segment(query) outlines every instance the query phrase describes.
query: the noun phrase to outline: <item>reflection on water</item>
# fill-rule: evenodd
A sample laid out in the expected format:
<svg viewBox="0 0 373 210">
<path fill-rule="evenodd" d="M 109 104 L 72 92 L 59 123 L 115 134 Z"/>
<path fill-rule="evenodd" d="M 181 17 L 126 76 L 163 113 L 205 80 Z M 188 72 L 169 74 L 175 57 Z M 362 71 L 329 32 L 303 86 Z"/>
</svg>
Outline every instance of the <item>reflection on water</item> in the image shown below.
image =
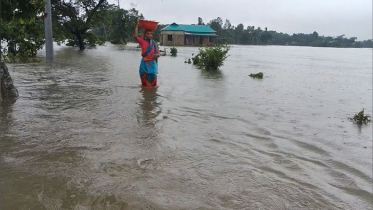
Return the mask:
<svg viewBox="0 0 373 210">
<path fill-rule="evenodd" d="M 230 55 L 219 71 L 203 70 L 183 62 L 199 49 L 190 47 L 180 48 L 178 57 L 162 56 L 160 60 L 159 87 L 151 88 L 141 87 L 138 75 L 139 52 L 135 45 L 119 47 L 110 45 L 82 52 L 69 48 L 57 48 L 55 60 L 51 63 L 8 65 L 20 95 L 15 103 L 1 101 L 1 209 L 61 209 L 66 210 L 107 209 L 202 209 L 345 209 L 362 210 L 369 209 L 372 204 L 372 125 L 357 126 L 346 119 L 363 108 L 371 115 L 372 60 L 370 51 L 359 49 L 332 49 L 297 47 L 272 47 L 236 46 L 230 51 Z M 254 80 L 247 75 L 263 71 L 265 76 L 264 80 Z"/>
<path fill-rule="evenodd" d="M 138 103 L 140 108 L 139 111 L 138 117 L 138 121 L 139 123 L 143 123 L 147 128 L 153 128 L 158 119 L 157 118 L 162 111 L 161 106 L 161 99 L 157 92 L 158 86 L 154 87 L 141 87 L 141 88 L 140 92 L 142 97 Z"/>
<path fill-rule="evenodd" d="M 211 70 L 201 69 L 201 76 L 206 79 L 219 80 L 223 79 L 223 74 L 221 70 Z"/>
</svg>

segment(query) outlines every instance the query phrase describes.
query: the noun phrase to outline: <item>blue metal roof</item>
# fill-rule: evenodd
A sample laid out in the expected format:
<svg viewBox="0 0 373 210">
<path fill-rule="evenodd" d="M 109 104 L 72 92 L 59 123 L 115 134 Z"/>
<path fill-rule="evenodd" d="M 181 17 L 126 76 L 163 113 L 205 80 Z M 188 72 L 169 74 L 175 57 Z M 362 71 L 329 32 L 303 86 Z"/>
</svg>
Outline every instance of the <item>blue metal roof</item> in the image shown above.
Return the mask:
<svg viewBox="0 0 373 210">
<path fill-rule="evenodd" d="M 210 33 L 189 33 L 195 36 L 218 36 L 216 34 Z"/>
<path fill-rule="evenodd" d="M 184 31 L 186 30 L 180 27 L 180 26 L 175 23 L 173 23 L 167 26 L 160 30 L 163 31 Z"/>
<path fill-rule="evenodd" d="M 160 30 L 165 31 L 184 31 L 188 33 L 216 33 L 216 31 L 212 29 L 211 29 L 209 25 L 189 25 L 173 23 Z"/>
</svg>

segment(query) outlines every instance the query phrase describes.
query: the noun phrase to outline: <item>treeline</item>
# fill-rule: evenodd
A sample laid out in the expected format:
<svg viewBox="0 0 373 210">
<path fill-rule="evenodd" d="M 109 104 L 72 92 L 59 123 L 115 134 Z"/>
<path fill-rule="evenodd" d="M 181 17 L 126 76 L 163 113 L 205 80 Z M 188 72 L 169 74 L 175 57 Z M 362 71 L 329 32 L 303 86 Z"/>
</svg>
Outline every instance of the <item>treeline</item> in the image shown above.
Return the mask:
<svg viewBox="0 0 373 210">
<path fill-rule="evenodd" d="M 114 44 L 125 44 L 134 39 L 132 37 L 137 18 L 145 18 L 139 11 L 133 8 L 128 10 L 120 8 L 113 4 L 109 4 L 107 0 L 87 0 L 81 1 L 59 0 L 51 0 L 52 8 L 53 33 L 54 41 L 60 44 L 64 43 L 69 46 L 77 46 L 80 50 L 84 50 L 88 46 L 94 47 L 99 44 L 103 44 L 108 41 Z M 1 0 L 1 50 L 2 54 L 20 55 L 26 57 L 33 57 L 43 46 L 45 42 L 44 37 L 44 23 L 43 18 L 51 14 L 44 14 L 44 1 L 38 1 L 20 0 L 16 1 Z M 348 38 L 343 35 L 336 37 L 324 36 L 320 36 L 316 31 L 310 34 L 296 34 L 290 35 L 274 31 L 259 27 L 249 26 L 245 28 L 243 24 L 233 26 L 228 19 L 225 22 L 219 17 L 208 22 L 212 29 L 216 30 L 219 37 L 219 42 L 227 44 L 256 45 L 289 45 L 308 46 L 331 47 L 368 47 L 372 48 L 372 40 L 360 41 L 356 41 L 356 37 Z M 154 32 L 154 39 L 159 41 L 160 30 L 166 26 L 165 24 L 159 24 L 158 28 Z M 196 24 L 205 24 L 200 17 Z"/>
<path fill-rule="evenodd" d="M 227 44 L 256 45 L 288 45 L 303 46 L 326 47 L 342 47 L 346 48 L 350 47 L 357 48 L 373 48 L 373 40 L 357 41 L 357 37 L 348 38 L 342 35 L 336 37 L 326 36 L 321 36 L 315 31 L 309 34 L 300 33 L 291 35 L 266 29 L 268 28 L 266 26 L 263 30 L 261 27 L 249 26 L 246 27 L 242 24 L 238 24 L 237 26 L 233 26 L 227 18 L 224 24 L 222 19 L 219 17 L 214 19 L 206 24 L 216 31 L 219 36 L 219 42 Z M 200 25 L 204 25 L 203 19 L 199 17 L 197 24 Z"/>
</svg>

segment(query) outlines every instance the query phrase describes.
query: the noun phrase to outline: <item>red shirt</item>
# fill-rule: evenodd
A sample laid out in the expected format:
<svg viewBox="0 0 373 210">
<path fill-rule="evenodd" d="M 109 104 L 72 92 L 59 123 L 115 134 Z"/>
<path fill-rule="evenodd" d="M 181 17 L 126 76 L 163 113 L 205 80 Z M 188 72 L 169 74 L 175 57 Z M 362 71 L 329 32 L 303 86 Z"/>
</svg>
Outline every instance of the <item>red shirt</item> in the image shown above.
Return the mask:
<svg viewBox="0 0 373 210">
<path fill-rule="evenodd" d="M 141 38 L 136 37 L 138 42 L 140 45 L 142 49 L 142 54 L 144 54 L 149 46 L 149 42 L 148 41 Z M 147 55 L 147 56 L 151 56 L 154 55 L 155 51 L 154 47 Z M 155 41 L 153 40 L 152 40 L 153 42 Z"/>
</svg>

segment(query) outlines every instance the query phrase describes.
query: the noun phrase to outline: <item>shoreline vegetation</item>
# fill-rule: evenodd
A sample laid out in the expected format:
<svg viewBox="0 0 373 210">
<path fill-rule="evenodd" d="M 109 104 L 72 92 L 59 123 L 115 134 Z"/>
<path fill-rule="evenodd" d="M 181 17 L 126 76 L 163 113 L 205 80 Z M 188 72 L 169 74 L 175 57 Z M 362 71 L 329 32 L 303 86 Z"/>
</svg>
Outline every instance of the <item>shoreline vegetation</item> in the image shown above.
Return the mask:
<svg viewBox="0 0 373 210">
<path fill-rule="evenodd" d="M 146 19 L 142 13 L 134 8 L 126 10 L 121 8 L 114 4 L 110 4 L 105 0 L 92 0 L 90 5 L 85 5 L 84 1 L 79 1 L 67 2 L 63 0 L 57 0 L 52 2 L 53 37 L 55 42 L 69 46 L 77 46 L 82 52 L 86 47 L 93 48 L 98 45 L 104 45 L 106 41 L 115 44 L 127 44 L 132 38 L 135 25 L 137 18 Z M 300 33 L 290 35 L 288 34 L 271 30 L 266 27 L 245 26 L 241 23 L 235 26 L 227 19 L 224 21 L 219 17 L 210 21 L 205 24 L 202 18 L 199 16 L 195 23 L 189 24 L 204 25 L 209 25 L 218 34 L 218 44 L 229 45 L 268 45 L 291 46 L 333 47 L 340 48 L 373 48 L 373 43 L 372 39 L 361 41 L 357 41 L 357 37 L 347 37 L 343 34 L 335 37 L 319 35 L 317 31 L 312 31 L 308 34 Z M 41 2 L 21 0 L 16 4 L 2 0 L 1 3 L 1 30 L 2 34 L 1 39 L 1 54 L 8 56 L 5 58 L 16 58 L 21 61 L 30 61 L 24 57 L 31 58 L 35 57 L 38 50 L 42 49 L 45 43 L 44 36 L 44 23 L 43 19 L 49 14 L 44 14 L 44 4 Z M 159 24 L 156 30 L 153 32 L 155 41 L 159 42 L 160 30 L 169 24 Z M 84 11 L 82 15 L 73 11 Z"/>
</svg>

